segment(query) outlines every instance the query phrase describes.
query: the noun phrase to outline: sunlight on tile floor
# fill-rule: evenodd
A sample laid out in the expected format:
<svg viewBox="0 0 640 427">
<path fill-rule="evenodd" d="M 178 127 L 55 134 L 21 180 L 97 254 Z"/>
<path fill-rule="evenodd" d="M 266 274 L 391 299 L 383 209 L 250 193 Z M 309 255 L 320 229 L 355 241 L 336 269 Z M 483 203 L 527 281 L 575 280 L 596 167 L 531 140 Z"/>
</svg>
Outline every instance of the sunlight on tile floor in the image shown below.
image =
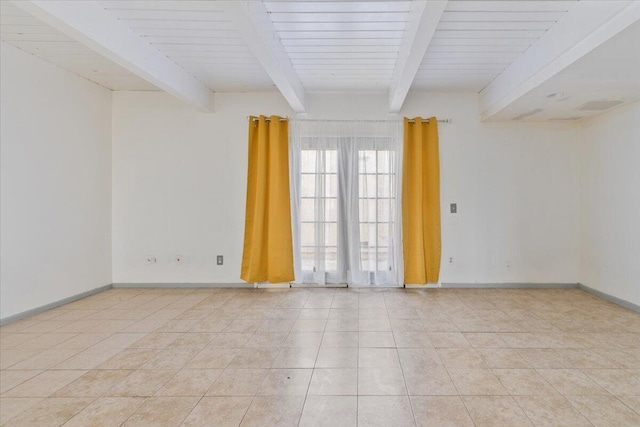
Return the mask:
<svg viewBox="0 0 640 427">
<path fill-rule="evenodd" d="M 640 426 L 640 314 L 575 289 L 480 290 L 226 289 L 113 289 L 0 328 L 0 424 L 10 426 L 88 426 L 92 425 L 161 426 L 444 426 Z"/>
</svg>

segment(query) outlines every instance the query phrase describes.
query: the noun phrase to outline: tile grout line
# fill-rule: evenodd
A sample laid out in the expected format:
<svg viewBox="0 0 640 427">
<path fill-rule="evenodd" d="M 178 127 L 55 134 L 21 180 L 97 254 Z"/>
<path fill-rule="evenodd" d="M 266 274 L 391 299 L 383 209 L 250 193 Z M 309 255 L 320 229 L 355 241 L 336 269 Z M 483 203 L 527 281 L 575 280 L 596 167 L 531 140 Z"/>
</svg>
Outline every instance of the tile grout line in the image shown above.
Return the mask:
<svg viewBox="0 0 640 427">
<path fill-rule="evenodd" d="M 187 297 L 185 296 L 179 296 L 181 297 L 176 297 L 173 302 L 170 302 L 164 305 L 162 309 L 158 309 L 145 317 L 141 318 L 141 319 L 145 319 L 148 317 L 153 317 L 155 312 L 156 313 L 157 313 L 166 309 L 171 309 L 171 307 L 175 304 L 179 304 L 177 303 Z M 314 366 L 312 372 L 312 377 L 307 388 L 307 392 L 305 396 L 305 402 L 303 402 L 303 405 L 301 413 L 301 415 L 303 410 L 304 412 L 304 406 L 306 402 L 306 399 L 308 395 L 311 383 L 311 381 L 313 377 L 313 372 L 316 369 L 315 364 L 318 360 L 320 348 L 319 347 L 316 356 Z M 613 393 L 608 390 L 605 389 L 607 393 L 608 396 L 613 396 L 616 400 L 614 401 L 618 402 L 626 408 L 629 408 L 632 412 L 636 412 L 628 406 L 628 405 L 621 401 L 619 396 L 613 395 Z M 585 375 L 592 381 L 599 386 L 602 387 L 598 382 L 592 379 L 589 375 L 584 372 L 582 368 L 579 368 L 575 366 L 572 366 L 571 369 L 575 369 L 575 370 L 580 372 Z M 532 333 L 537 336 L 543 336 L 544 338 L 544 332 L 540 332 L 539 330 L 535 329 L 526 329 L 526 332 L 531 333 Z M 229 296 L 221 301 L 223 301 L 223 303 L 222 304 L 214 308 L 214 311 L 225 303 L 233 300 L 236 296 L 241 294 L 236 294 L 232 296 Z M 408 388 L 407 391 L 407 395 L 411 404 L 411 409 L 414 421 L 418 421 L 416 419 L 416 414 L 413 407 L 411 400 L 411 399 L 408 393 Z M 79 354 L 86 350 L 95 346 L 99 343 L 109 338 L 105 338 L 101 341 L 98 341 L 98 343 L 95 343 L 91 346 L 79 351 L 79 352 L 75 354 Z M 327 321 L 325 321 L 324 326 L 324 330 L 322 331 L 321 344 L 325 335 L 327 327 Z M 518 402 L 515 398 L 513 394 L 509 393 L 509 396 L 514 400 L 516 400 L 516 403 L 520 409 L 524 412 L 521 405 Z M 404 368 L 401 363 L 400 366 L 402 371 L 403 377 L 403 378 L 405 385 L 405 389 L 406 387 L 406 377 L 404 372 Z M 183 312 L 187 311 L 193 307 L 193 306 L 198 304 L 197 302 L 192 304 L 187 308 L 181 308 Z M 396 351 L 398 354 L 397 342 L 395 338 L 395 334 L 393 334 L 393 327 L 391 331 L 394 338 L 394 342 Z M 531 363 L 525 360 L 525 361 L 528 367 L 529 365 L 536 373 L 537 371 L 542 368 L 535 368 L 531 367 Z M 637 337 L 637 332 L 633 332 L 633 331 L 630 326 L 628 329 L 623 329 L 623 331 L 630 331 L 627 333 L 635 333 Z M 159 328 L 157 328 L 150 332 L 144 332 L 145 336 L 158 331 Z M 248 310 L 251 310 L 250 306 L 245 306 L 241 312 L 248 312 Z M 119 334 L 123 330 L 118 330 L 120 331 L 112 332 L 108 332 L 113 336 Z M 359 355 L 360 348 L 359 341 L 358 343 L 356 355 Z M 74 337 L 79 336 L 86 332 L 87 331 L 83 332 L 75 333 Z M 170 347 L 170 345 L 164 347 L 157 351 L 163 351 Z M 48 371 L 50 370 L 54 371 L 57 369 L 49 368 L 39 372 L 41 372 Z M 239 315 L 237 319 L 249 319 L 249 317 L 244 317 Z M 283 351 L 286 347 L 283 347 L 281 345 L 278 354 Z M 287 337 L 291 336 L 292 332 L 290 328 L 287 334 Z M 189 331 L 185 332 L 181 332 L 180 335 L 183 336 L 189 333 Z M 567 400 L 567 397 L 559 393 L 557 394 L 566 400 Z M 252 331 L 252 336 L 259 332 L 257 331 L 259 330 L 256 330 Z M 197 401 L 200 402 L 205 396 L 206 398 L 206 393 Z M 333 299 L 337 298 L 336 297 L 337 295 L 334 291 L 332 298 Z M 245 348 L 248 345 L 246 341 L 241 348 Z M 312 294 L 306 294 L 307 300 L 311 297 Z M 358 327 L 358 340 L 360 340 L 360 332 Z M 494 374 L 495 376 L 495 371 L 497 368 L 490 369 Z M 263 305 L 258 305 L 256 309 L 261 309 L 259 308 L 265 306 Z M 219 332 L 215 334 L 217 336 L 225 332 Z M 38 324 L 43 324 L 47 321 L 41 321 L 43 322 L 38 322 Z M 447 370 L 447 374 L 449 377 L 448 367 L 447 369 L 445 365 L 446 372 Z M 49 349 L 45 349 L 41 351 L 39 352 L 41 353 L 48 350 Z M 83 412 L 86 408 L 85 406 L 79 413 Z M 557 337 L 553 337 L 553 340 L 557 340 L 559 338 Z M 622 357 L 622 355 L 616 355 L 616 358 Z M 35 323 L 34 325 L 28 326 L 28 328 L 33 327 L 35 327 Z M 425 308 L 420 308 L 421 311 L 424 312 Z M 570 333 L 570 331 L 566 331 L 562 330 L 565 331 L 562 333 Z M 614 368 L 612 369 L 618 370 L 622 369 L 620 368 Z M 468 409 L 465 403 L 465 407 L 467 411 L 469 413 Z M 387 313 L 387 317 L 389 316 L 388 311 L 388 309 L 386 309 Z M 174 319 L 175 319 L 175 315 L 173 318 L 169 320 L 169 322 Z M 81 319 L 74 319 L 74 322 L 80 320 Z M 526 413 L 527 419 L 531 420 L 527 414 Z M 303 308 L 300 310 L 304 310 L 304 305 L 306 304 L 302 304 Z M 183 368 L 176 371 L 179 372 L 185 368 Z M 438 354 L 438 357 L 441 359 L 442 356 Z M 299 313 L 297 319 L 301 318 L 300 317 L 300 314 Z M 477 351 L 476 347 L 470 346 L 473 348 Z M 455 389 L 457 390 L 457 387 L 453 383 Z M 157 392 L 158 391 L 156 391 L 153 396 L 150 397 L 154 397 Z M 588 347 L 591 348 L 601 348 L 599 347 Z M 272 366 L 268 369 L 273 369 L 273 363 Z M 298 421 L 299 424 L 301 421 L 301 417 Z M 386 293 L 381 296 L 386 297 Z M 360 307 L 356 308 L 359 312 L 360 308 Z M 265 318 L 263 318 L 263 322 L 266 322 Z M 138 410 L 134 411 L 134 414 L 137 413 Z M 284 299 L 281 295 L 280 300 Z M 74 339 L 71 337 L 66 340 Z M 35 333 L 33 333 L 37 336 L 39 334 Z M 479 311 L 483 308 L 478 308 Z M 134 324 L 138 321 L 140 320 L 139 318 Z M 91 330 L 94 328 L 91 328 L 87 330 Z M 171 379 L 166 380 L 170 382 Z M 331 312 L 332 311 L 329 311 L 329 316 Z M 227 325 L 226 324 L 225 328 L 229 326 Z M 92 404 L 95 400 L 88 405 Z M 582 414 L 579 410 L 578 413 Z M 272 310 L 275 307 L 271 307 Z M 231 323 L 234 320 L 230 320 Z M 594 334 L 596 334 L 595 330 L 594 330 Z M 463 334 L 465 334 L 462 332 L 458 332 Z M 205 346 L 202 348 L 206 348 L 206 344 Z M 194 407 L 197 406 L 197 402 Z M 89 371 L 93 370 L 94 369 L 90 369 Z M 359 390 L 357 387 L 358 392 L 359 394 Z M 458 391 L 458 396 L 460 396 L 459 393 Z M 119 302 L 116 306 L 120 304 Z M 68 324 L 72 324 L 73 322 L 72 322 Z M 288 338 L 285 338 L 285 342 L 286 340 Z M 462 398 L 463 402 L 464 404 L 464 398 L 463 400 Z M 359 368 L 359 365 L 356 366 Z M 561 369 L 559 368 L 554 368 L 557 369 Z M 449 376 L 450 380 L 452 379 Z M 188 416 L 191 412 L 187 415 L 188 418 Z M 123 300 L 123 302 L 125 301 L 127 300 Z M 256 303 L 254 300 L 254 304 Z M 594 339 L 596 336 L 594 335 Z M 70 357 L 74 357 L 76 356 L 72 356 Z M 556 390 L 554 386 L 554 390 Z M 77 414 L 73 416 L 75 417 Z M 300 312 L 303 313 L 304 311 Z M 53 331 L 57 331 L 57 328 L 56 330 Z M 150 360 L 153 359 L 152 357 Z M 573 405 L 570 406 L 574 407 Z M 439 302 L 442 303 L 442 301 Z M 331 307 L 328 308 L 331 309 Z M 56 344 L 57 345 L 61 343 Z M 553 350 L 553 348 L 550 349 Z M 502 383 L 502 381 L 499 382 Z M 355 401 L 358 402 L 358 400 Z M 282 294 L 285 295 L 287 294 Z M 207 298 L 202 298 L 205 299 Z M 108 306 L 111 307 L 113 306 Z M 249 314 L 251 313 L 246 313 Z M 82 316 L 85 317 L 87 316 Z M 328 316 L 327 319 L 328 321 Z M 59 327 L 62 328 L 64 327 Z M 166 332 L 169 333 L 171 332 Z M 65 361 L 61 362 L 62 363 Z M 9 365 L 12 366 L 14 365 Z M 45 399 L 47 398 L 42 398 Z M 356 421 L 357 423 L 357 418 Z"/>
<path fill-rule="evenodd" d="M 391 331 L 394 342 L 394 347 L 402 375 L 404 385 L 408 402 L 409 402 L 409 407 L 411 411 L 412 418 L 414 422 L 414 425 L 418 425 L 417 419 L 413 407 L 413 403 L 406 383 L 406 379 L 403 366 L 400 357 L 399 351 L 397 346 L 397 342 L 395 341 L 395 337 L 393 333 L 393 329 L 390 324 L 392 331 Z M 388 311 L 387 307 L 387 316 L 389 319 Z"/>
<path fill-rule="evenodd" d="M 324 339 L 324 334 L 326 330 L 326 325 L 325 323 L 325 327 L 322 333 L 322 337 L 317 351 L 312 370 L 311 375 L 303 403 L 298 420 L 297 426 L 298 425 L 299 426 L 302 420 L 302 416 L 303 416 L 306 404 L 307 399 L 309 394 L 309 390 L 312 382 L 315 375 L 315 370 L 316 370 L 315 366 L 317 363 L 318 358 L 322 341 L 323 337 Z"/>
<path fill-rule="evenodd" d="M 460 392 L 458 388 L 452 378 L 449 372 L 449 368 L 444 364 L 440 355 L 434 345 L 434 351 L 438 357 L 442 366 L 445 370 L 450 381 L 456 391 L 458 397 L 462 402 L 467 412 L 469 418 L 476 427 L 477 425 L 476 421 L 473 417 L 468 407 L 463 395 Z M 463 331 L 458 331 L 461 333 Z"/>
</svg>

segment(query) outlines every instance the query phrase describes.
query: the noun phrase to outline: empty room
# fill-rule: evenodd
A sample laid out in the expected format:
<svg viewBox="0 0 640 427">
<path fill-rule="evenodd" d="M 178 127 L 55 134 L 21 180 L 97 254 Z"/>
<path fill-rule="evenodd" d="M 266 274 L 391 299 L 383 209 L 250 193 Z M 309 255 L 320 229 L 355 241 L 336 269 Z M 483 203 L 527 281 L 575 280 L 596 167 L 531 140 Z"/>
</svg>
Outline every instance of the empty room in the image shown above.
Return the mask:
<svg viewBox="0 0 640 427">
<path fill-rule="evenodd" d="M 640 0 L 0 0 L 0 426 L 91 426 L 394 427 L 640 426 Z"/>
</svg>

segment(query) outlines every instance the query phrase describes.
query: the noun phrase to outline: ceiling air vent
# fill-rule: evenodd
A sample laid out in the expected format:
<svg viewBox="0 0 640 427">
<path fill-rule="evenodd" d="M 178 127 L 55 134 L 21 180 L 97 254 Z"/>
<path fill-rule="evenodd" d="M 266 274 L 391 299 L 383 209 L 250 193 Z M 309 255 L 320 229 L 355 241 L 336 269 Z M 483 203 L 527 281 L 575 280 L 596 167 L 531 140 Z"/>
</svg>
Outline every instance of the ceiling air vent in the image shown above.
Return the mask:
<svg viewBox="0 0 640 427">
<path fill-rule="evenodd" d="M 562 117 L 548 119 L 551 121 L 574 121 L 582 119 L 584 117 L 578 116 L 574 116 L 572 117 L 566 117 L 562 118 Z"/>
<path fill-rule="evenodd" d="M 615 100 L 609 100 L 611 101 L 603 100 L 598 101 L 591 101 L 584 104 L 579 110 L 588 111 L 592 111 L 605 110 L 623 103 L 625 101 Z"/>
<path fill-rule="evenodd" d="M 519 115 L 520 116 L 513 117 L 512 120 L 522 120 L 522 119 L 536 114 L 542 111 L 543 111 L 543 109 L 537 108 L 535 109 L 530 111 Z"/>
</svg>

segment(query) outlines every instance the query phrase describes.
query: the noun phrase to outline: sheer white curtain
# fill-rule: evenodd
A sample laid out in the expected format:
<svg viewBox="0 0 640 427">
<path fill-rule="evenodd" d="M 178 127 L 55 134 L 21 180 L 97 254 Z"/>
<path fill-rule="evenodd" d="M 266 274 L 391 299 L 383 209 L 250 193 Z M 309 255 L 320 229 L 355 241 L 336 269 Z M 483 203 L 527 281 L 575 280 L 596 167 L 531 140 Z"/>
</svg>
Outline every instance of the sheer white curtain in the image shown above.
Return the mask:
<svg viewBox="0 0 640 427">
<path fill-rule="evenodd" d="M 345 283 L 358 286 L 373 285 L 400 286 L 402 281 L 401 207 L 402 121 L 317 121 L 291 120 L 289 133 L 292 215 L 296 283 L 324 284 L 331 283 Z"/>
</svg>

